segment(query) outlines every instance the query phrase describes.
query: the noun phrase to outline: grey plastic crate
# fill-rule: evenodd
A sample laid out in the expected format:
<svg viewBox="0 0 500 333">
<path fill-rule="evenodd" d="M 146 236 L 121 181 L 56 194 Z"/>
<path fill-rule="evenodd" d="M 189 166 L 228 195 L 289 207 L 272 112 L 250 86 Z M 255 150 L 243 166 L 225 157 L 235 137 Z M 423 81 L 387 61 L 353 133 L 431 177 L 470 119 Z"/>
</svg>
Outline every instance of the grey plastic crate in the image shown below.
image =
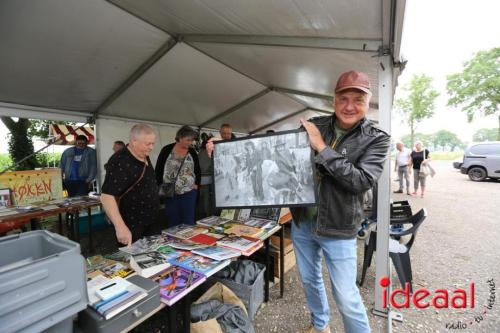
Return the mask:
<svg viewBox="0 0 500 333">
<path fill-rule="evenodd" d="M 53 327 L 65 327 L 64 331 L 71 332 L 71 325 L 65 325 L 69 318 L 86 308 L 88 301 L 87 294 L 85 264 L 84 259 L 80 253 L 80 245 L 61 236 L 47 231 L 39 230 L 0 238 L 0 332 L 4 333 L 15 332 L 40 332 Z"/>
<path fill-rule="evenodd" d="M 213 277 L 213 280 L 218 281 L 222 283 L 234 292 L 241 300 L 247 309 L 248 315 L 251 320 L 253 319 L 258 309 L 264 300 L 264 281 L 265 265 L 261 264 L 257 264 L 261 269 L 257 277 L 252 285 L 247 285 L 235 282 L 234 280 L 224 279 L 216 277 Z"/>
</svg>

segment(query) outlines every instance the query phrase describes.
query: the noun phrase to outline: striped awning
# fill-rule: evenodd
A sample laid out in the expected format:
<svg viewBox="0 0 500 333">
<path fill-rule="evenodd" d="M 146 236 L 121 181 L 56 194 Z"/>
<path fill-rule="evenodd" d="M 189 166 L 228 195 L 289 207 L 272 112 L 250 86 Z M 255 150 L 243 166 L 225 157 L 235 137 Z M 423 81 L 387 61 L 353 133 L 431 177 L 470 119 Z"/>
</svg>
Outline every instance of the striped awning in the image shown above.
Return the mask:
<svg viewBox="0 0 500 333">
<path fill-rule="evenodd" d="M 74 145 L 77 135 L 83 135 L 87 137 L 89 144 L 93 144 L 95 139 L 94 132 L 91 127 L 84 127 L 67 125 L 59 124 L 51 124 L 51 133 L 52 137 L 56 138 L 55 144 L 62 145 Z"/>
</svg>

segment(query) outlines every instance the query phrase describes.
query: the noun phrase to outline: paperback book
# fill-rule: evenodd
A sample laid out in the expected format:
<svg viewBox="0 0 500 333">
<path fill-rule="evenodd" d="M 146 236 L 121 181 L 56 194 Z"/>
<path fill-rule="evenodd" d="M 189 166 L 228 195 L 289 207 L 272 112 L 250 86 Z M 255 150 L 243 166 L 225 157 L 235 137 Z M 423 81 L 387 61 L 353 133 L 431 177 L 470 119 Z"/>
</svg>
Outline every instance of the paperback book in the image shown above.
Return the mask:
<svg viewBox="0 0 500 333">
<path fill-rule="evenodd" d="M 130 266 L 140 275 L 146 278 L 148 278 L 168 268 L 170 265 L 160 253 L 156 252 L 149 252 L 151 253 L 142 254 L 131 256 L 130 261 Z"/>
<path fill-rule="evenodd" d="M 254 227 L 259 228 L 268 228 L 276 224 L 276 222 L 271 220 L 266 219 L 254 218 L 250 218 L 244 222 L 245 225 Z"/>
<path fill-rule="evenodd" d="M 160 286 L 160 296 L 162 302 L 170 306 L 174 304 L 188 293 L 206 280 L 206 277 L 202 274 L 181 267 L 171 266 L 171 267 L 154 279 L 158 281 Z"/>
<path fill-rule="evenodd" d="M 218 241 L 217 244 L 219 246 L 228 248 L 239 251 L 244 255 L 247 256 L 253 253 L 257 250 L 263 246 L 263 242 L 261 240 L 251 239 L 234 235 L 228 235 L 228 236 Z"/>
<path fill-rule="evenodd" d="M 192 251 L 190 250 L 201 248 L 209 246 L 205 244 L 196 243 L 189 240 L 179 239 L 176 238 L 171 236 L 165 236 L 167 243 L 165 244 L 177 250 L 181 250 Z"/>
<path fill-rule="evenodd" d="M 208 277 L 215 273 L 221 269 L 229 264 L 229 260 L 222 261 L 218 261 L 202 256 L 191 253 L 193 252 L 184 251 L 176 258 L 170 260 L 170 263 L 173 265 L 179 266 L 184 268 L 190 270 L 200 273 Z"/>
<path fill-rule="evenodd" d="M 232 249 L 216 246 L 212 246 L 210 247 L 194 250 L 193 249 L 192 253 L 196 254 L 216 260 L 220 261 L 229 259 L 241 256 L 241 252 Z"/>
<path fill-rule="evenodd" d="M 195 242 L 195 243 L 204 244 L 209 246 L 213 245 L 217 242 L 219 238 L 215 237 L 205 234 L 199 234 L 195 236 L 190 238 L 189 240 Z"/>
<path fill-rule="evenodd" d="M 86 262 L 86 266 L 87 273 L 98 271 L 102 272 L 105 276 L 110 278 L 119 277 L 123 278 L 130 275 L 135 271 L 127 263 L 113 260 L 105 258 L 100 255 L 87 258 Z"/>
<path fill-rule="evenodd" d="M 238 224 L 234 223 L 225 232 L 228 234 L 233 234 L 239 236 L 245 236 L 253 238 L 258 238 L 259 235 L 263 232 L 262 229 L 254 227 L 241 224 Z"/>
<path fill-rule="evenodd" d="M 208 229 L 201 227 L 194 226 L 192 225 L 180 224 L 167 229 L 162 231 L 162 235 L 163 234 L 174 237 L 180 239 L 188 239 L 195 236 L 199 234 L 208 232 Z"/>
<path fill-rule="evenodd" d="M 227 219 L 217 216 L 209 216 L 211 217 L 207 217 L 196 222 L 199 225 L 210 227 L 216 226 L 230 221 L 231 220 Z"/>
<path fill-rule="evenodd" d="M 164 244 L 165 242 L 164 238 L 160 235 L 156 235 L 152 236 L 148 236 L 140 239 L 130 245 L 131 246 L 120 247 L 119 250 L 128 254 L 133 255 L 152 252 L 156 250 L 160 246 Z"/>
</svg>

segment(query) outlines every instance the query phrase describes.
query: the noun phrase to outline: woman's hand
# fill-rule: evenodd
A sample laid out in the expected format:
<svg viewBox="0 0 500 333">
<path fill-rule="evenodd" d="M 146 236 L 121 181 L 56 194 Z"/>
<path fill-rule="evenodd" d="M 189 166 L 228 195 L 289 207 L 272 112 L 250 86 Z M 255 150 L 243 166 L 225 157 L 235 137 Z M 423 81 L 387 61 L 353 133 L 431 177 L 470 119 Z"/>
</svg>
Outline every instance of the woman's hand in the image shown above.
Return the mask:
<svg viewBox="0 0 500 333">
<path fill-rule="evenodd" d="M 214 148 L 214 141 L 219 141 L 223 138 L 213 137 L 207 141 L 206 148 L 207 152 L 209 157 L 212 157 L 212 155 Z"/>
</svg>

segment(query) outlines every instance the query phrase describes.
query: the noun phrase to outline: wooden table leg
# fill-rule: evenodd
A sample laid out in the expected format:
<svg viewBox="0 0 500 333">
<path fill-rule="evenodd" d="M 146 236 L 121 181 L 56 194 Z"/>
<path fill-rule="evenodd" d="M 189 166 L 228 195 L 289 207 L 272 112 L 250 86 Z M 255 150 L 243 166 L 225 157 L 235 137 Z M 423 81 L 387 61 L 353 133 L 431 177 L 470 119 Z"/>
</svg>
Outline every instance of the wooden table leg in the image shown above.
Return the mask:
<svg viewBox="0 0 500 333">
<path fill-rule="evenodd" d="M 176 321 L 174 307 L 172 306 L 167 306 L 165 309 L 167 313 L 168 323 L 168 332 L 171 333 L 176 333 Z"/>
<path fill-rule="evenodd" d="M 280 272 L 280 297 L 282 298 L 284 294 L 284 283 L 285 265 L 284 261 L 285 257 L 284 248 L 284 243 L 285 225 L 281 225 L 280 236 L 280 268 L 279 266 Z"/>
<path fill-rule="evenodd" d="M 80 230 L 79 232 L 80 225 L 79 210 L 76 210 L 73 214 L 74 227 L 75 239 L 76 242 L 80 243 Z"/>
<path fill-rule="evenodd" d="M 190 331 L 190 323 L 191 317 L 190 312 L 192 300 L 191 299 L 191 294 L 189 293 L 184 297 L 183 312 L 183 332 L 185 333 L 189 333 Z"/>
<path fill-rule="evenodd" d="M 30 224 L 31 230 L 37 230 L 38 228 L 37 218 L 33 218 L 31 219 L 30 220 Z"/>
<path fill-rule="evenodd" d="M 270 262 L 269 258 L 270 256 L 269 251 L 270 243 L 270 239 L 268 238 L 264 240 L 265 252 L 265 264 L 266 268 L 265 273 L 265 291 L 264 289 L 265 294 L 264 301 L 267 303 L 269 300 L 269 289 L 270 275 L 271 277 L 269 270 Z"/>
</svg>

